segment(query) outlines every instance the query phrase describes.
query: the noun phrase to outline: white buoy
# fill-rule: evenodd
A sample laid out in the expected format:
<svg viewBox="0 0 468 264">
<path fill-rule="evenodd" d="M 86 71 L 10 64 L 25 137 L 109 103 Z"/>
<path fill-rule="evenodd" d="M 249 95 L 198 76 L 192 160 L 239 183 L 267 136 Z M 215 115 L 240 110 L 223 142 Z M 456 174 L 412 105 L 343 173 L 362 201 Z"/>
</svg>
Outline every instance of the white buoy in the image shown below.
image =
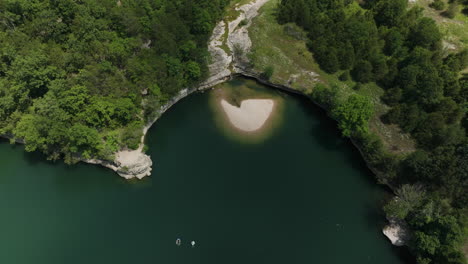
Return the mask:
<svg viewBox="0 0 468 264">
<path fill-rule="evenodd" d="M 192 248 L 193 247 L 195 246 L 195 241 L 191 241 Z"/>
<path fill-rule="evenodd" d="M 181 240 L 182 239 L 178 238 L 176 240 L 176 245 L 179 246 L 181 245 Z"/>
</svg>

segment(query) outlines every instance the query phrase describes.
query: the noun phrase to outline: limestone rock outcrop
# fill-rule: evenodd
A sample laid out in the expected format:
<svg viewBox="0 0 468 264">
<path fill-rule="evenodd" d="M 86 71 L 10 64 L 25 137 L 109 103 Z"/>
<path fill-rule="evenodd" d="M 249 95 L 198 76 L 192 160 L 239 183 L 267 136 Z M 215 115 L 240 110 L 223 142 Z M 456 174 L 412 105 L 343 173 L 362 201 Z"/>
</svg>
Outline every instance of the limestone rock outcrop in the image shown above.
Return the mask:
<svg viewBox="0 0 468 264">
<path fill-rule="evenodd" d="M 389 219 L 390 224 L 384 227 L 382 231 L 385 236 L 390 240 L 393 245 L 398 246 L 402 246 L 407 245 L 407 243 L 409 239 L 409 229 L 406 223 L 393 219 Z"/>
<path fill-rule="evenodd" d="M 122 177 L 129 179 L 136 178 L 141 179 L 146 176 L 150 176 L 153 164 L 151 158 L 147 155 L 138 150 L 134 151 L 122 151 L 118 153 L 115 161 L 118 166 L 116 172 Z"/>
</svg>

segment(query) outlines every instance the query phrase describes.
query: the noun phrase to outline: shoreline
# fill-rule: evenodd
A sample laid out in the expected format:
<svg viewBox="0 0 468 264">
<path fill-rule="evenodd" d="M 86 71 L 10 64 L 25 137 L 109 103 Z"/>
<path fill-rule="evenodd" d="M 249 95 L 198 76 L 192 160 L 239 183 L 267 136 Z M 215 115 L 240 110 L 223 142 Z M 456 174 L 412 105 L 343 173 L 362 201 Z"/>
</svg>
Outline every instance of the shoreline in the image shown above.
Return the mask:
<svg viewBox="0 0 468 264">
<path fill-rule="evenodd" d="M 143 172 L 132 174 L 126 169 L 122 169 L 126 165 L 133 165 L 126 162 L 121 163 L 117 157 L 122 153 L 128 158 L 129 152 L 136 156 L 147 156 L 151 162 L 151 158 L 143 152 L 144 143 L 148 131 L 165 112 L 178 102 L 183 99 L 194 93 L 214 89 L 216 85 L 229 81 L 236 78 L 245 78 L 253 80 L 268 87 L 304 97 L 317 106 L 326 112 L 328 117 L 333 119 L 328 113 L 326 108 L 313 100 L 305 93 L 283 84 L 274 83 L 261 77 L 261 73 L 254 72 L 250 70 L 245 66 L 248 61 L 245 55 L 250 49 L 252 44 L 248 35 L 248 27 L 252 24 L 252 19 L 258 15 L 259 10 L 268 0 L 255 0 L 250 3 L 240 6 L 234 8 L 242 13 L 227 25 L 229 32 L 227 40 L 231 53 L 235 45 L 240 45 L 244 52 L 239 58 L 228 54 L 220 47 L 223 45 L 223 39 L 225 32 L 226 24 L 223 19 L 217 24 L 209 41 L 208 49 L 213 58 L 220 58 L 209 65 L 211 75 L 197 87 L 183 89 L 158 110 L 156 117 L 144 126 L 139 148 L 136 150 L 121 150 L 116 153 L 116 160 L 111 161 L 96 159 L 83 159 L 82 162 L 106 167 L 116 172 L 121 176 L 127 179 L 131 179 L 136 178 L 140 179 L 151 175 L 151 168 Z M 0 135 L 2 137 L 10 140 L 15 139 L 16 143 L 25 144 L 23 140 L 14 138 L 13 135 Z M 367 166 L 375 175 L 382 174 L 370 166 L 366 161 Z M 238 27 L 242 20 L 249 19 L 248 24 L 242 27 Z M 359 151 L 362 157 L 363 153 L 354 140 L 350 139 L 352 143 Z M 384 184 L 393 191 L 394 187 L 388 184 Z M 130 157 L 130 160 L 138 160 L 134 157 Z M 153 162 L 146 164 L 151 167 Z M 229 69 L 232 65 L 233 71 Z"/>
<path fill-rule="evenodd" d="M 111 161 L 96 159 L 82 159 L 81 161 L 89 164 L 100 165 L 113 170 L 122 177 L 127 179 L 131 179 L 135 178 L 140 179 L 151 175 L 152 163 L 151 158 L 143 152 L 144 142 L 148 131 L 165 112 L 178 102 L 183 99 L 196 92 L 202 92 L 210 89 L 214 89 L 216 85 L 229 81 L 236 78 L 245 78 L 253 80 L 270 88 L 278 89 L 285 92 L 303 96 L 315 105 L 326 111 L 328 117 L 332 118 L 328 113 L 326 108 L 314 101 L 305 93 L 288 86 L 271 82 L 262 78 L 260 73 L 254 72 L 248 69 L 248 59 L 246 55 L 250 50 L 252 44 L 248 33 L 248 29 L 252 23 L 252 19 L 258 15 L 259 10 L 268 0 L 255 0 L 244 5 L 234 7 L 240 14 L 236 19 L 227 23 L 223 19 L 215 26 L 213 33 L 209 41 L 208 49 L 214 62 L 209 65 L 210 75 L 206 80 L 196 87 L 183 89 L 158 110 L 155 118 L 146 124 L 143 128 L 143 133 L 138 150 L 121 150 L 115 153 L 116 157 L 115 161 Z M 222 48 L 226 27 L 229 31 L 226 41 L 229 48 L 232 54 L 235 46 L 239 46 L 244 52 L 239 56 L 228 54 Z M 0 135 L 2 137 L 10 140 L 15 139 L 16 143 L 25 144 L 21 139 L 16 139 L 11 135 Z M 379 176 L 380 173 L 369 165 L 366 160 L 367 167 L 375 174 Z M 350 139 L 352 143 L 359 151 L 362 157 L 363 153 L 354 140 Z M 247 25 L 239 28 L 239 24 L 245 19 L 249 21 Z M 141 167 L 136 172 L 127 167 Z M 119 159 L 122 153 L 126 157 L 122 160 Z M 393 186 L 386 184 L 393 192 Z M 140 163 L 136 162 L 140 159 Z M 127 161 L 134 161 L 134 163 Z"/>
<path fill-rule="evenodd" d="M 136 150 L 122 150 L 116 153 L 116 160 L 110 161 L 95 159 L 84 159 L 80 161 L 90 164 L 99 165 L 112 170 L 122 177 L 128 180 L 133 179 L 142 179 L 151 175 L 153 163 L 150 156 L 143 153 L 144 141 L 149 130 L 164 113 L 179 101 L 196 92 L 202 92 L 206 90 L 212 89 L 218 84 L 237 78 L 244 78 L 251 79 L 270 88 L 280 90 L 284 92 L 302 96 L 326 112 L 327 116 L 333 119 L 325 107 L 317 103 L 309 96 L 303 92 L 292 88 L 282 84 L 273 83 L 262 78 L 260 73 L 251 71 L 244 65 L 248 65 L 248 59 L 246 55 L 250 49 L 252 44 L 248 33 L 248 29 L 251 24 L 254 17 L 258 15 L 259 9 L 269 0 L 255 0 L 250 3 L 234 8 L 241 13 L 235 20 L 227 23 L 223 20 L 217 24 L 209 41 L 208 49 L 214 62 L 209 65 L 210 74 L 208 78 L 196 87 L 183 89 L 158 110 L 156 117 L 144 126 L 139 148 Z M 364 157 L 362 150 L 354 140 L 350 139 L 351 143 L 355 146 L 361 155 L 370 171 L 376 175 L 381 175 L 381 172 L 372 167 Z M 20 139 L 16 139 L 13 135 L 0 135 L 0 137 L 15 141 L 20 144 L 26 143 Z M 231 54 L 228 54 L 222 47 L 225 43 L 226 41 Z M 233 51 L 240 48 L 243 52 L 239 56 L 235 56 Z M 395 188 L 388 183 L 377 183 L 388 187 L 393 191 Z M 239 24 L 247 18 L 248 24 L 239 28 Z M 227 39 L 224 39 L 226 27 L 228 31 Z"/>
<path fill-rule="evenodd" d="M 85 163 L 102 166 L 112 170 L 122 177 L 128 180 L 133 179 L 142 179 L 151 175 L 153 163 L 150 156 L 143 152 L 145 139 L 148 131 L 160 117 L 172 106 L 182 99 L 194 93 L 212 89 L 219 84 L 231 80 L 241 73 L 243 67 L 240 62 L 241 58 L 235 58 L 234 53 L 234 49 L 242 49 L 242 60 L 248 61 L 245 54 L 247 54 L 252 44 L 248 33 L 248 29 L 251 24 L 254 17 L 258 15 L 259 10 L 268 0 L 254 0 L 241 6 L 237 4 L 232 7 L 240 13 L 237 18 L 227 23 L 223 20 L 217 23 L 208 44 L 208 50 L 213 61 L 208 67 L 210 73 L 206 80 L 200 83 L 197 87 L 187 88 L 180 91 L 158 110 L 155 118 L 146 124 L 143 128 L 143 132 L 138 149 L 132 150 L 122 149 L 115 153 L 115 159 L 112 161 L 97 159 L 81 159 L 80 161 Z M 23 140 L 17 139 L 12 135 L 0 135 L 0 136 L 10 140 L 14 139 L 17 143 L 24 144 Z M 223 48 L 224 43 L 228 45 L 230 55 Z M 245 20 L 249 21 L 246 26 L 239 26 Z M 227 28 L 227 38 L 225 38 Z"/>
</svg>

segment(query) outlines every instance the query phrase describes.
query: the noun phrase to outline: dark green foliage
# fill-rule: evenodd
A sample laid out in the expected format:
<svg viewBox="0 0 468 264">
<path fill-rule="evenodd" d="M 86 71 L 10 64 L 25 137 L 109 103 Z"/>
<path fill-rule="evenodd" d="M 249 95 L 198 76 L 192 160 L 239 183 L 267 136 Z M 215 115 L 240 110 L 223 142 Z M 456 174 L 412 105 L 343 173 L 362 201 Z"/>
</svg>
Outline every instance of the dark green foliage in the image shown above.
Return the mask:
<svg viewBox="0 0 468 264">
<path fill-rule="evenodd" d="M 468 2 L 465 0 L 462 1 L 463 6 L 462 13 L 467 16 L 468 16 Z"/>
<path fill-rule="evenodd" d="M 367 133 L 354 136 L 355 141 L 361 150 L 364 157 L 369 164 L 380 173 L 377 174 L 378 181 L 383 184 L 392 183 L 396 175 L 397 170 L 398 166 L 398 162 L 395 156 L 385 152 L 383 144 L 381 139 L 376 135 L 372 133 Z"/>
<path fill-rule="evenodd" d="M 415 185 L 404 184 L 394 192 L 398 198 L 393 200 L 386 205 L 384 209 L 388 216 L 402 220 L 404 220 L 412 210 L 420 205 L 424 199 L 425 193 L 421 186 Z"/>
<path fill-rule="evenodd" d="M 402 98 L 402 91 L 398 86 L 396 87 L 391 88 L 387 90 L 386 90 L 384 95 L 382 98 L 382 99 L 387 105 L 392 106 L 396 105 Z"/>
<path fill-rule="evenodd" d="M 351 95 L 346 102 L 341 104 L 334 108 L 332 112 L 332 116 L 338 120 L 340 129 L 341 129 L 344 136 L 349 137 L 355 135 L 366 134 L 368 131 L 368 122 L 373 113 L 373 106 L 369 99 L 363 96 L 357 95 Z"/>
<path fill-rule="evenodd" d="M 403 35 L 401 33 L 397 28 L 393 28 L 386 32 L 383 38 L 385 42 L 384 51 L 385 54 L 389 56 L 393 55 L 397 52 L 401 51 L 403 48 L 404 43 L 405 39 Z"/>
<path fill-rule="evenodd" d="M 373 80 L 374 76 L 373 72 L 373 68 L 372 64 L 368 61 L 364 60 L 360 60 L 355 66 L 353 70 L 352 69 L 352 74 L 354 78 L 357 82 L 366 83 L 367 83 Z"/>
<path fill-rule="evenodd" d="M 435 49 L 439 43 L 442 37 L 434 20 L 429 18 L 423 17 L 411 28 L 411 32 L 409 38 L 411 42 L 413 47 L 418 46 L 425 48 L 431 49 Z"/>
<path fill-rule="evenodd" d="M 272 76 L 274 72 L 274 67 L 272 66 L 267 66 L 262 74 L 262 78 L 267 79 L 265 80 L 269 80 Z"/>
<path fill-rule="evenodd" d="M 174 93 L 203 79 L 207 71 L 206 44 L 213 27 L 221 15 L 228 0 L 191 0 L 171 1 L 129 0 L 123 1 L 105 0 L 100 1 L 94 0 L 74 1 L 68 0 L 5 0 L 0 3 L 0 134 L 13 134 L 18 138 L 25 138 L 27 151 L 40 150 L 53 159 L 64 157 L 71 162 L 80 156 L 86 158 L 96 157 L 111 158 L 112 153 L 122 147 L 137 148 L 141 137 L 142 119 L 140 115 L 143 101 L 142 92 L 148 93 L 144 111 L 145 117 L 154 117 L 156 110 Z"/>
<path fill-rule="evenodd" d="M 339 80 L 344 81 L 348 81 L 351 77 L 349 71 L 347 71 L 343 72 L 339 77 Z"/>
<path fill-rule="evenodd" d="M 354 49 L 351 43 L 348 41 L 345 46 L 345 47 L 339 50 L 338 52 L 340 65 L 340 69 L 347 70 L 347 69 L 351 69 L 355 63 L 356 57 L 355 59 L 355 54 Z"/>
<path fill-rule="evenodd" d="M 356 85 L 353 86 L 353 90 L 358 91 L 362 89 L 363 86 L 364 85 L 358 82 L 354 84 Z"/>
<path fill-rule="evenodd" d="M 135 122 L 125 128 L 121 135 L 122 141 L 124 145 L 131 149 L 137 149 L 139 146 L 142 135 L 143 137 L 142 126 L 140 122 Z"/>
<path fill-rule="evenodd" d="M 242 27 L 248 24 L 249 23 L 248 19 L 245 19 L 241 20 L 241 21 L 238 26 L 241 27 Z"/>
<path fill-rule="evenodd" d="M 443 15 L 449 18 L 453 19 L 455 17 L 459 10 L 459 4 L 456 0 L 450 2 L 448 7 L 446 11 L 442 13 L 444 14 Z"/>
<path fill-rule="evenodd" d="M 338 87 L 336 86 L 332 86 L 329 88 L 323 85 L 319 84 L 315 86 L 311 95 L 315 102 L 316 102 L 321 105 L 328 110 L 333 110 L 337 103 Z"/>
<path fill-rule="evenodd" d="M 404 0 L 381 0 L 379 1 L 375 1 L 376 3 L 373 9 L 375 13 L 374 17 L 376 22 L 379 26 L 386 26 L 390 27 L 397 26 L 401 23 L 401 18 L 405 13 L 408 5 L 408 1 Z"/>
<path fill-rule="evenodd" d="M 431 7 L 435 9 L 441 11 L 439 10 L 444 10 L 446 5 L 444 1 L 440 0 L 435 0 L 430 4 L 430 8 Z"/>
</svg>

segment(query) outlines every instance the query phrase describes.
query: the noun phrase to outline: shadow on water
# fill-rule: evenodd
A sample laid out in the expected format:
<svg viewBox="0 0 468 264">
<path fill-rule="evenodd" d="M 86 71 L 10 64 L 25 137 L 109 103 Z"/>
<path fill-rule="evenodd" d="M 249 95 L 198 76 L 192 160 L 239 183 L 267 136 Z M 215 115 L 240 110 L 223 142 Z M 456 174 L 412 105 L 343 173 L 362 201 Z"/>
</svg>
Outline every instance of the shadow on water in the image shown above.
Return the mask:
<svg viewBox="0 0 468 264">
<path fill-rule="evenodd" d="M 344 146 L 345 141 L 342 137 L 341 133 L 338 128 L 336 121 L 330 118 L 325 110 L 312 103 L 309 99 L 303 96 L 297 95 L 292 94 L 291 97 L 298 101 L 305 114 L 312 119 L 318 120 L 318 122 L 311 131 L 312 136 L 318 139 L 317 142 L 322 148 L 329 150 L 342 150 Z"/>
<path fill-rule="evenodd" d="M 62 158 L 56 161 L 47 160 L 47 156 L 37 151 L 29 152 L 25 151 L 24 146 L 20 144 L 9 144 L 8 140 L 1 139 L 0 144 L 5 145 L 9 145 L 8 148 L 13 149 L 17 149 L 21 151 L 22 161 L 29 167 L 33 168 L 38 177 L 42 177 L 42 179 L 40 180 L 52 182 L 55 187 L 54 189 L 63 194 L 67 194 L 72 195 L 92 191 L 100 191 L 108 189 L 112 189 L 114 184 L 117 184 L 123 186 L 128 186 L 133 181 L 128 181 L 120 177 L 112 171 L 101 166 L 82 163 L 82 162 L 70 165 L 65 163 Z M 140 182 L 138 184 L 143 186 L 146 181 Z M 99 178 L 95 176 L 99 174 Z"/>
</svg>

